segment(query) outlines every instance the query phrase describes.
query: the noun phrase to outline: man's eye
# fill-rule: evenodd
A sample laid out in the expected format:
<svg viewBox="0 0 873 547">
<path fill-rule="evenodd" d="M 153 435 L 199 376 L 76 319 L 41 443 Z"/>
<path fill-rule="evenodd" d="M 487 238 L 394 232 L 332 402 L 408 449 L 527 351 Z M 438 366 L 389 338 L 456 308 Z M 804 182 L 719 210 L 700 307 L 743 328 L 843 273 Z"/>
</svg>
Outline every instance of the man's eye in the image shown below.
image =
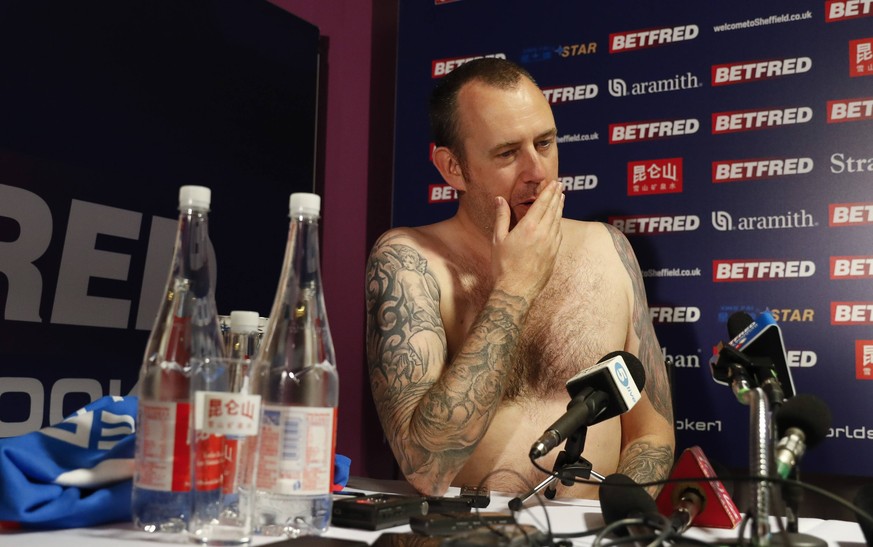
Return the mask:
<svg viewBox="0 0 873 547">
<path fill-rule="evenodd" d="M 516 150 L 508 150 L 498 154 L 498 157 L 503 158 L 510 158 L 515 155 Z"/>
<path fill-rule="evenodd" d="M 539 142 L 538 145 L 539 148 L 544 149 L 550 148 L 553 142 L 552 140 L 545 140 Z"/>
</svg>

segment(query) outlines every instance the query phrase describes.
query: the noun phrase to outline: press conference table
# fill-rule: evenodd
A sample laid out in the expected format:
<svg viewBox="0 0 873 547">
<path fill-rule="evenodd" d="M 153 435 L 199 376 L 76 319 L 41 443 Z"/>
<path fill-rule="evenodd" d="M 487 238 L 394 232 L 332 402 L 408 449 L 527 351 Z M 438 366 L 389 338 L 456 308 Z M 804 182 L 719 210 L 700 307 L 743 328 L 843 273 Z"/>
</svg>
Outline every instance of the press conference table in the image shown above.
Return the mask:
<svg viewBox="0 0 873 547">
<path fill-rule="evenodd" d="M 151 534 L 136 530 L 127 522 L 94 527 L 51 531 L 24 531 L 0 534 L 0 546 L 19 547 L 43 547 L 57 545 L 65 547 L 153 547 L 157 544 L 174 544 L 193 545 L 183 535 Z M 580 532 L 604 526 L 598 501 L 573 499 L 543 500 L 543 507 L 531 498 L 526 504 L 526 509 L 518 513 L 518 521 L 523 524 L 531 524 L 542 530 L 546 529 L 546 514 L 554 533 Z M 860 547 L 866 545 L 860 526 L 854 522 L 800 518 L 799 531 L 825 540 L 830 547 Z M 389 481 L 352 477 L 346 489 L 355 491 L 415 494 L 410 486 L 402 481 Z M 366 531 L 332 526 L 327 533 L 328 537 L 359 540 L 371 544 L 384 532 L 410 532 L 409 525 L 378 531 Z M 707 542 L 736 538 L 737 530 L 708 529 L 692 527 L 685 535 Z M 489 511 L 508 512 L 508 503 L 512 496 L 492 493 Z M 251 545 L 264 545 L 275 542 L 282 538 L 255 536 Z M 592 545 L 593 536 L 573 539 L 573 544 L 579 546 Z M 454 487 L 447 495 L 452 496 L 459 494 Z"/>
</svg>

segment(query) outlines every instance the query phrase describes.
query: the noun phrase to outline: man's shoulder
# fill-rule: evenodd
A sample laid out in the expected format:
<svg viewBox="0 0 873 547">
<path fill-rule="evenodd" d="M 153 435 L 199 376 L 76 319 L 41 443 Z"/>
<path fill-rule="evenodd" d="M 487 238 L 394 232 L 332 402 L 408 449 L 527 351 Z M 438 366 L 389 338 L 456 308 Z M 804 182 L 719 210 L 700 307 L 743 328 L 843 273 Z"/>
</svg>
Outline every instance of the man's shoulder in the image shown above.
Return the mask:
<svg viewBox="0 0 873 547">
<path fill-rule="evenodd" d="M 395 245 L 406 245 L 416 248 L 420 248 L 430 244 L 437 239 L 436 233 L 437 224 L 415 227 L 398 227 L 392 228 L 383 233 L 376 241 L 373 246 L 374 251 L 386 246 Z"/>
</svg>

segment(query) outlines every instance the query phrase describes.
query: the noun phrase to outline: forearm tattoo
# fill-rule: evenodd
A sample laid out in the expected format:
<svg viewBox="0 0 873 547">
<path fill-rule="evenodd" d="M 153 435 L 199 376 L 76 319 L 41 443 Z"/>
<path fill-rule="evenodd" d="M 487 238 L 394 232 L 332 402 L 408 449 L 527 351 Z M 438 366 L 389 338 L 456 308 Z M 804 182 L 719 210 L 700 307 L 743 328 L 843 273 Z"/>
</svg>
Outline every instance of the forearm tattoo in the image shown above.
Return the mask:
<svg viewBox="0 0 873 547">
<path fill-rule="evenodd" d="M 621 232 L 611 225 L 606 225 L 611 236 L 615 247 L 632 283 L 634 303 L 632 313 L 632 322 L 635 333 L 639 340 L 639 358 L 646 368 L 646 383 L 645 390 L 648 394 L 654 408 L 660 414 L 672 425 L 673 421 L 672 400 L 662 353 L 658 344 L 650 318 L 647 312 L 647 306 L 645 290 L 639 266 L 632 248 L 627 239 Z"/>
<path fill-rule="evenodd" d="M 376 405 L 385 430 L 405 475 L 430 473 L 440 475 L 457 472 L 483 437 L 503 395 L 503 378 L 518 336 L 520 318 L 526 308 L 522 299 L 504 294 L 493 294 L 473 325 L 462 348 L 451 364 L 447 364 L 447 343 L 439 309 L 440 291 L 434 275 L 428 268 L 426 259 L 413 248 L 390 239 L 378 242 L 369 260 L 366 279 L 367 323 L 367 346 L 370 381 Z"/>
<path fill-rule="evenodd" d="M 663 479 L 667 477 L 673 465 L 673 451 L 670 446 L 658 445 L 643 441 L 637 441 L 630 444 L 623 452 L 620 464 L 617 471 L 629 477 L 639 484 Z M 657 491 L 658 487 L 650 487 L 648 491 L 653 492 Z"/>
</svg>

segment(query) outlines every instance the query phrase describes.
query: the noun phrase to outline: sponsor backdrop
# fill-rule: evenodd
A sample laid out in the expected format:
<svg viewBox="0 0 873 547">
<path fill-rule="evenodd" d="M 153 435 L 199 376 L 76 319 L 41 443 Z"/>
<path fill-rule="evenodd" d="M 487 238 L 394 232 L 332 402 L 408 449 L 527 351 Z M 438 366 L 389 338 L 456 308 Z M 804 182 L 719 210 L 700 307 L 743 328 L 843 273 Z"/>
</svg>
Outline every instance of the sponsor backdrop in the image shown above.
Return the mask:
<svg viewBox="0 0 873 547">
<path fill-rule="evenodd" d="M 267 316 L 278 281 L 288 228 L 288 195 L 295 190 L 312 191 L 318 28 L 266 2 L 156 0 L 146 3 L 91 0 L 87 6 L 56 0 L 45 2 L 5 2 L 0 5 L 0 50 L 16 54 L 0 56 L 0 281 L 0 437 L 20 435 L 52 423 L 105 394 L 127 395 L 135 384 L 145 346 L 166 282 L 176 229 L 179 185 L 200 184 L 213 188 L 210 233 L 218 260 L 217 299 L 220 314 L 246 308 Z"/>
<path fill-rule="evenodd" d="M 826 441 L 804 457 L 806 471 L 873 476 L 873 420 L 869 411 L 873 374 L 873 6 L 872 0 L 732 2 L 604 2 L 469 0 L 425 2 L 400 2 L 396 160 L 393 225 L 420 225 L 444 219 L 454 213 L 456 197 L 430 163 L 426 100 L 435 81 L 474 56 L 498 56 L 519 62 L 534 75 L 552 106 L 558 125 L 561 179 L 566 193 L 565 216 L 611 223 L 628 235 L 641 264 L 655 327 L 667 362 L 672 365 L 678 449 L 699 443 L 710 457 L 734 468 L 748 465 L 749 409 L 736 401 L 727 387 L 714 383 L 708 366 L 715 344 L 727 338 L 726 320 L 733 312 L 771 310 L 781 328 L 797 392 L 820 395 L 833 411 L 833 427 Z"/>
</svg>

